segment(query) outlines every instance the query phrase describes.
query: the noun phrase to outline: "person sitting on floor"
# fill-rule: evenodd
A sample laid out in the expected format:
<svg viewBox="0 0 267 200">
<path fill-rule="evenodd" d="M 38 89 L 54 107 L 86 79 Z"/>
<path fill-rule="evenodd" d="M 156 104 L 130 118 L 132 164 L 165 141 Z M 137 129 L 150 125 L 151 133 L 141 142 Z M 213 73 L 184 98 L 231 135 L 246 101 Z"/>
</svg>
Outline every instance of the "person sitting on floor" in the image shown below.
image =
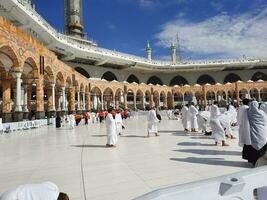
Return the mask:
<svg viewBox="0 0 267 200">
<path fill-rule="evenodd" d="M 50 182 L 43 182 L 45 183 L 34 184 L 30 184 L 20 185 L 14 188 L 10 189 L 5 192 L 0 196 L 0 200 L 69 200 L 69 198 L 67 194 L 61 192 L 60 193 L 58 188 L 54 183 Z"/>
</svg>

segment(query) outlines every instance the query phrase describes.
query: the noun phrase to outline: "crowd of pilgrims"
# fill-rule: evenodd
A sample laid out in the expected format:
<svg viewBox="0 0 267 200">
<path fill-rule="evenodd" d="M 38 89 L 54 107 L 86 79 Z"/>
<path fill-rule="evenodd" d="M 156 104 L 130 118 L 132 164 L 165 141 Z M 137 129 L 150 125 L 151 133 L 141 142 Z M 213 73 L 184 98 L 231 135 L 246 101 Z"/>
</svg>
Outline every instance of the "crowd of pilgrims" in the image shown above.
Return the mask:
<svg viewBox="0 0 267 200">
<path fill-rule="evenodd" d="M 106 146 L 109 147 L 116 147 L 116 144 L 118 140 L 116 135 L 122 135 L 122 129 L 126 128 L 125 127 L 124 122 L 129 116 L 130 118 L 130 112 L 127 110 L 109 108 L 107 111 L 99 110 L 101 111 L 91 112 L 85 112 L 82 114 L 78 113 L 74 113 L 69 115 L 65 115 L 61 116 L 58 114 L 56 118 L 56 128 L 60 128 L 62 125 L 71 127 L 73 129 L 77 126 L 83 121 L 84 125 L 88 125 L 90 120 L 91 124 L 98 123 L 104 123 L 106 124 L 107 134 L 107 142 Z"/>
<path fill-rule="evenodd" d="M 235 125 L 238 129 L 239 138 L 239 146 L 243 147 L 242 154 L 242 158 L 255 166 L 261 166 L 267 164 L 267 157 L 266 153 L 267 147 L 267 102 L 262 102 L 260 103 L 255 100 L 243 99 L 242 104 L 235 107 L 231 104 L 226 107 L 219 107 L 217 101 L 214 101 L 212 105 L 208 105 L 204 110 L 200 111 L 197 105 L 192 102 L 183 106 L 181 110 L 177 110 L 173 111 L 169 110 L 167 114 L 170 120 L 174 117 L 181 120 L 185 132 L 196 132 L 201 131 L 204 135 L 209 136 L 214 139 L 215 145 L 230 146 L 226 142 L 226 138 L 233 139 L 237 139 L 233 134 L 232 129 Z"/>
</svg>

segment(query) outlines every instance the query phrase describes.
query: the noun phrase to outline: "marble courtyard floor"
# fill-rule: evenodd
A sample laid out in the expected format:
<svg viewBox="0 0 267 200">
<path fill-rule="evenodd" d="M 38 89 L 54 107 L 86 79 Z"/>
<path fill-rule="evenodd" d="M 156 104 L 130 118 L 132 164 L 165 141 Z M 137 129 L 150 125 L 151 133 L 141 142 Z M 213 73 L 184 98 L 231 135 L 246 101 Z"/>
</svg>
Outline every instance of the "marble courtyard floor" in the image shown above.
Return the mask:
<svg viewBox="0 0 267 200">
<path fill-rule="evenodd" d="M 71 200 L 84 200 L 84 193 L 82 181 L 82 170 L 84 179 L 85 192 L 87 199 L 94 200 L 124 200 L 131 199 L 156 189 L 172 185 L 185 183 L 236 172 L 250 167 L 241 158 L 241 150 L 237 145 L 237 140 L 229 140 L 231 147 L 216 147 L 213 140 L 200 134 L 186 134 L 182 131 L 182 127 L 180 122 L 164 118 L 160 125 L 160 137 L 152 136 L 146 139 L 146 120 L 142 115 L 128 120 L 126 129 L 123 136 L 119 137 L 118 148 L 106 148 L 105 124 L 91 124 L 87 126 L 79 126 L 74 131 L 66 127 L 57 130 L 53 127 L 44 127 L 40 129 L 30 130 L 0 136 L 0 193 L 9 188 L 20 184 L 51 181 L 57 184 L 61 190 L 69 194 Z"/>
</svg>

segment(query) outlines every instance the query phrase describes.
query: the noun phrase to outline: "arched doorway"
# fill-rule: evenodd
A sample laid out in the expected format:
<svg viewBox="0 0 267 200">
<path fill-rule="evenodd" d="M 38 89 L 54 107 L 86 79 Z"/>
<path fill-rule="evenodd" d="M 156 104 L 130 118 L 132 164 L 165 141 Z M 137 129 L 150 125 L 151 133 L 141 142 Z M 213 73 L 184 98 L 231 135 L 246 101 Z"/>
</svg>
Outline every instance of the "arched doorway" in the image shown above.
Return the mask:
<svg viewBox="0 0 267 200">
<path fill-rule="evenodd" d="M 179 76 L 174 77 L 170 82 L 170 86 L 174 86 L 177 85 L 182 86 L 188 84 L 189 84 L 187 80 L 183 77 L 178 75 Z"/>
<path fill-rule="evenodd" d="M 229 83 L 233 83 L 238 81 L 242 81 L 242 79 L 240 78 L 241 77 L 236 74 L 232 73 L 228 74 L 224 79 L 224 84 L 225 84 L 229 82 Z"/>
<path fill-rule="evenodd" d="M 163 83 L 160 78 L 156 76 L 153 76 L 149 78 L 147 82 L 147 84 L 151 84 L 155 85 L 159 84 L 157 85 L 163 85 Z"/>
<path fill-rule="evenodd" d="M 129 83 L 133 83 L 134 82 L 139 84 L 140 83 L 138 78 L 134 75 L 133 74 L 131 75 L 127 78 L 127 82 Z"/>
<path fill-rule="evenodd" d="M 209 75 L 205 74 L 203 75 L 202 75 L 198 78 L 197 83 L 198 84 L 202 85 L 209 84 L 214 85 L 215 84 L 215 80 Z"/>
<path fill-rule="evenodd" d="M 104 79 L 108 81 L 112 81 L 116 80 L 117 81 L 118 80 L 114 73 L 113 73 L 109 71 L 108 71 L 104 73 L 101 79 Z"/>
</svg>

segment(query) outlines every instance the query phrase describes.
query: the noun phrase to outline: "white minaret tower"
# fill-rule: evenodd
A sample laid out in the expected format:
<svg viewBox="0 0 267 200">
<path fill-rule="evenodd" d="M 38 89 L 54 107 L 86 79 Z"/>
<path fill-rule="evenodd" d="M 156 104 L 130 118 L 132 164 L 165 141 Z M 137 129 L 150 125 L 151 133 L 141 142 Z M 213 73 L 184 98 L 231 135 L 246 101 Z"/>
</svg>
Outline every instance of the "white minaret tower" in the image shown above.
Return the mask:
<svg viewBox="0 0 267 200">
<path fill-rule="evenodd" d="M 150 62 L 152 59 L 152 47 L 151 49 L 150 45 L 148 40 L 146 50 L 147 56 L 147 58 Z"/>
<path fill-rule="evenodd" d="M 20 2 L 24 5 L 32 5 L 32 0 L 21 0 Z"/>
<path fill-rule="evenodd" d="M 82 0 L 64 0 L 65 8 L 65 31 L 67 35 L 75 36 L 76 37 L 82 38 L 84 37 L 83 16 L 83 11 Z"/>
<path fill-rule="evenodd" d="M 174 43 L 172 43 L 170 48 L 171 50 L 171 60 L 174 65 L 176 62 L 176 47 Z"/>
</svg>

